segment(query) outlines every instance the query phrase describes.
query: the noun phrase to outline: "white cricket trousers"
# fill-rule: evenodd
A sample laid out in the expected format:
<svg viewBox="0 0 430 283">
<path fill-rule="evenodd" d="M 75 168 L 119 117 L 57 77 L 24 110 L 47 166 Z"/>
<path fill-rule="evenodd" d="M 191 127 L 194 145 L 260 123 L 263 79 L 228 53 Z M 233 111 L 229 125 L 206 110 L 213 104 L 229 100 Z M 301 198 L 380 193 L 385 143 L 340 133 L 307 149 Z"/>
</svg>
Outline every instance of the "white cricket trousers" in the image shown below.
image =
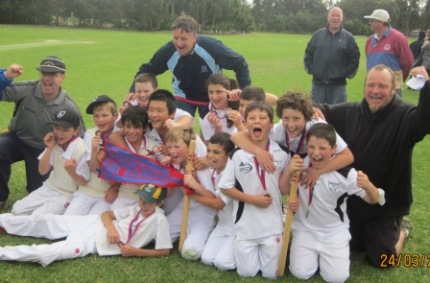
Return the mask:
<svg viewBox="0 0 430 283">
<path fill-rule="evenodd" d="M 233 246 L 234 238 L 234 232 L 229 231 L 230 233 L 226 232 L 225 229 L 220 229 L 217 225 L 210 235 L 204 247 L 201 257 L 202 262 L 208 265 L 213 265 L 220 270 L 224 271 L 236 269 L 236 263 Z"/>
<path fill-rule="evenodd" d="M 97 252 L 95 243 L 97 226 L 101 223 L 99 215 L 75 216 L 53 215 L 54 214 L 40 215 L 18 216 L 8 213 L 4 214 L 0 214 L 0 227 L 4 228 L 8 234 L 23 236 L 29 236 L 53 240 L 67 237 L 66 240 L 50 244 L 34 245 L 28 246 L 24 245 L 16 246 L 7 246 L 0 249 L 0 260 L 24 261 L 36 262 L 45 267 L 54 261 L 82 257 Z"/>
<path fill-rule="evenodd" d="M 277 270 L 281 246 L 282 237 L 281 233 L 276 235 L 274 235 L 252 240 L 238 240 L 237 237 L 234 241 L 234 250 L 236 259 L 237 271 L 238 274 L 243 277 L 253 277 L 261 270 L 263 278 L 264 277 L 272 279 L 276 279 L 277 275 Z"/>
<path fill-rule="evenodd" d="M 348 228 L 341 230 L 335 230 L 330 233 L 314 231 L 301 231 L 293 230 L 292 233 L 293 236 L 290 251 L 290 263 L 289 268 L 292 275 L 301 280 L 307 280 L 316 273 L 319 267 L 319 272 L 324 281 L 329 282 L 343 282 L 347 280 L 349 276 L 350 256 L 349 242 L 351 238 Z"/>
</svg>

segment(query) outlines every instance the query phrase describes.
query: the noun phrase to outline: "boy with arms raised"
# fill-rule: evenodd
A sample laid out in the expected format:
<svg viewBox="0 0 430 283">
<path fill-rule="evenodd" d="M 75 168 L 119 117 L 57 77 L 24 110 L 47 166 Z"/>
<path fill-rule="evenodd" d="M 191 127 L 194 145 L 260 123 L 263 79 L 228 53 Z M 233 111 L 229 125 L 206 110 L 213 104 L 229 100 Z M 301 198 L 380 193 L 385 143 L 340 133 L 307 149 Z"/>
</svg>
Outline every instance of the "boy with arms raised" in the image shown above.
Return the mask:
<svg viewBox="0 0 430 283">
<path fill-rule="evenodd" d="M 80 127 L 80 115 L 76 112 L 72 110 L 59 110 L 50 124 L 53 125 L 53 131 L 45 135 L 44 142 L 47 148 L 39 155 L 39 171 L 42 176 L 50 172 L 48 179 L 44 182 L 42 186 L 14 204 L 12 208 L 12 213 L 16 215 L 29 215 L 27 214 L 40 215 L 49 213 L 58 214 L 63 214 L 65 210 L 72 198 L 73 193 L 77 190 L 78 186 L 86 183 L 90 176 L 89 169 L 86 163 L 86 148 L 84 142 L 78 135 Z"/>
<path fill-rule="evenodd" d="M 79 186 L 78 191 L 74 193 L 73 198 L 66 210 L 63 214 L 77 215 L 96 214 L 100 215 L 101 213 L 110 209 L 110 204 L 117 198 L 117 191 L 119 184 L 112 184 L 98 177 L 99 163 L 97 159 L 97 154 L 104 140 L 108 138 L 111 133 L 116 129 L 114 123 L 118 116 L 117 107 L 115 101 L 107 95 L 99 95 L 91 102 L 86 109 L 86 113 L 93 115 L 93 120 L 96 127 L 91 129 L 87 130 L 84 137 L 84 141 L 87 147 L 87 154 L 86 158 L 91 171 L 91 175 L 87 184 Z"/>
<path fill-rule="evenodd" d="M 349 220 L 346 211 L 346 200 L 349 195 L 357 195 L 369 204 L 374 204 L 379 201 L 382 190 L 376 188 L 369 180 L 365 174 L 350 167 L 347 167 L 339 171 L 333 171 L 321 174 L 317 180 L 314 186 L 300 185 L 298 193 L 300 203 L 294 217 L 292 224 L 293 239 L 291 244 L 290 259 L 290 271 L 296 277 L 303 280 L 308 279 L 319 270 L 321 277 L 328 282 L 344 282 L 349 278 L 350 253 L 349 242 L 351 238 L 349 231 Z M 320 170 L 328 165 L 336 150 L 336 133 L 333 127 L 327 124 L 320 123 L 311 127 L 307 134 L 307 156 L 304 161 L 298 154 L 294 156 L 280 182 L 284 190 L 290 191 L 290 177 L 296 172 L 300 173 L 306 167 L 311 167 Z M 383 196 L 379 203 L 383 204 Z"/>
<path fill-rule="evenodd" d="M 0 260 L 7 260 L 37 262 L 45 267 L 54 261 L 83 257 L 89 254 L 97 254 L 101 256 L 118 255 L 125 257 L 136 256 L 143 257 L 168 255 L 172 246 L 170 239 L 169 225 L 163 211 L 159 207 L 163 204 L 167 189 L 150 184 L 144 184 L 135 193 L 139 198 L 139 202 L 132 206 L 118 210 L 104 212 L 101 217 L 97 215 L 75 216 L 54 215 L 30 216 L 16 216 L 9 214 L 0 214 L 0 226 L 9 234 L 24 236 L 43 237 L 51 240 L 65 238 L 65 240 L 46 245 L 18 246 L 14 247 L 8 246 L 0 248 Z M 143 248 L 155 240 L 155 249 Z"/>
<path fill-rule="evenodd" d="M 247 106 L 245 113 L 245 124 L 248 136 L 254 146 L 269 152 L 274 158 L 276 169 L 272 174 L 265 174 L 254 155 L 241 149 L 235 152 L 231 160 L 228 164 L 218 186 L 224 194 L 234 199 L 234 212 L 236 216 L 234 227 L 235 231 L 234 249 L 238 275 L 246 277 L 255 276 L 260 269 L 264 278 L 276 278 L 276 273 L 280 250 L 283 226 L 281 192 L 278 186 L 279 179 L 284 168 L 291 158 L 274 142 L 269 139 L 269 134 L 273 124 L 273 109 L 266 104 L 255 102 Z"/>
</svg>

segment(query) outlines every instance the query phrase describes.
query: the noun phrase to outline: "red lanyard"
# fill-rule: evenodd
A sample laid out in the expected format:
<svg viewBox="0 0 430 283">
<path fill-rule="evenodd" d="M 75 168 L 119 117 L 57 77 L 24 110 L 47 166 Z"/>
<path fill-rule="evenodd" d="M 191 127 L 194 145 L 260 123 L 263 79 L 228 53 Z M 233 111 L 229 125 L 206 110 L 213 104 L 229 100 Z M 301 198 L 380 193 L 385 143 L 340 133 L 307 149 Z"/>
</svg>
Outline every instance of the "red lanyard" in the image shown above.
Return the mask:
<svg viewBox="0 0 430 283">
<path fill-rule="evenodd" d="M 137 220 L 141 211 L 140 209 L 136 214 L 132 220 L 129 224 L 128 232 L 127 243 L 129 243 L 132 238 L 136 233 L 141 224 L 148 218 L 154 213 L 152 213 L 145 217 L 134 226 L 135 225 L 133 225 Z M 133 228 L 134 227 L 134 230 Z"/>
<path fill-rule="evenodd" d="M 254 163 L 257 173 L 257 175 L 259 178 L 264 190 L 266 191 L 266 187 L 265 172 L 262 168 L 260 170 L 260 167 L 257 161 L 256 157 L 254 157 Z M 267 143 L 266 147 L 266 151 L 269 151 L 270 141 L 270 139 Z"/>
<path fill-rule="evenodd" d="M 306 134 L 306 125 L 301 134 L 301 135 L 299 143 L 295 151 L 290 147 L 289 137 L 287 132 L 285 130 L 285 138 L 287 146 L 289 150 L 294 152 L 296 154 L 300 154 L 300 151 L 304 143 Z"/>
<path fill-rule="evenodd" d="M 313 193 L 314 187 L 309 186 L 308 191 L 308 206 L 306 214 L 306 218 L 308 217 L 309 213 L 309 208 L 312 202 L 313 197 Z M 309 164 L 308 168 L 310 168 L 312 165 L 309 159 Z"/>
<path fill-rule="evenodd" d="M 216 181 L 216 177 L 214 175 L 216 171 L 216 169 L 213 169 L 211 176 L 211 179 L 214 189 L 216 189 L 215 182 Z"/>
<path fill-rule="evenodd" d="M 212 105 L 211 103 L 210 108 L 210 112 L 213 112 L 220 120 L 226 118 L 227 114 L 226 116 L 225 112 L 223 117 L 221 117 L 219 116 L 217 111 L 216 110 Z"/>
<path fill-rule="evenodd" d="M 155 152 L 147 148 L 146 143 L 146 138 L 144 135 L 142 140 L 143 144 L 144 147 L 147 152 L 146 156 L 153 155 L 155 155 Z"/>
</svg>

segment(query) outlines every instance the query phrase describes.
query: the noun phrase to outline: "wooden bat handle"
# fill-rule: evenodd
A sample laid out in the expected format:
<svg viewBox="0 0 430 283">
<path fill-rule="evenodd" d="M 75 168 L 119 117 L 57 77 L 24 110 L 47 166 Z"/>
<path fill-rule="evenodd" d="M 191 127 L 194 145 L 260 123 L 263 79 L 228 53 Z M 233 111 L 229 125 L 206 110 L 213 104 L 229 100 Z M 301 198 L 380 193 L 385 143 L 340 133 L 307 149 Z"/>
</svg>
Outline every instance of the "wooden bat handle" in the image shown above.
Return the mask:
<svg viewBox="0 0 430 283">
<path fill-rule="evenodd" d="M 190 198 L 186 193 L 184 196 L 183 204 L 182 219 L 178 250 L 179 249 L 180 253 L 182 251 L 183 245 L 187 236 L 188 217 L 189 211 Z M 188 151 L 188 162 L 186 166 L 186 169 L 191 172 L 194 169 L 192 160 L 194 156 L 195 148 L 195 140 L 191 140 L 190 143 Z"/>
<path fill-rule="evenodd" d="M 286 220 L 284 224 L 284 228 L 281 247 L 281 251 L 280 253 L 277 274 L 278 277 L 283 277 L 284 275 L 289 242 L 290 240 L 291 226 L 294 215 L 292 211 L 288 210 L 286 216 Z M 300 175 L 299 171 L 294 175 L 293 182 L 291 185 L 289 199 L 294 201 L 297 197 L 298 184 Z"/>
</svg>

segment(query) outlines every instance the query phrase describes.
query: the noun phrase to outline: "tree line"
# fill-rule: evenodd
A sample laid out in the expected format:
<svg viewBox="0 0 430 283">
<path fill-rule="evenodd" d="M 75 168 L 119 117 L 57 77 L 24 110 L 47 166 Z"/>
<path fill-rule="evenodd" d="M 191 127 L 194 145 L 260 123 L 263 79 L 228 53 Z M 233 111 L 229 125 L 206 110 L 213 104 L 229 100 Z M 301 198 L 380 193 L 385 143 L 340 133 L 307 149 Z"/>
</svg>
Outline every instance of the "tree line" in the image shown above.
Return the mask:
<svg viewBox="0 0 430 283">
<path fill-rule="evenodd" d="M 407 34 L 414 30 L 420 29 L 427 30 L 430 25 L 430 0 L 318 0 L 255 0 L 251 1 L 243 0 L 1 0 L 0 5 L 0 24 L 23 24 L 107 28 L 148 31 L 169 30 L 171 22 L 183 12 L 193 17 L 198 21 L 200 32 L 217 33 L 237 33 L 257 31 L 276 32 L 310 33 L 326 25 L 327 10 L 331 7 L 338 6 L 344 10 L 344 27 L 354 34 L 368 35 L 370 30 L 362 16 L 369 15 L 374 9 L 381 8 L 385 9 L 390 13 L 392 25 Z"/>
</svg>

